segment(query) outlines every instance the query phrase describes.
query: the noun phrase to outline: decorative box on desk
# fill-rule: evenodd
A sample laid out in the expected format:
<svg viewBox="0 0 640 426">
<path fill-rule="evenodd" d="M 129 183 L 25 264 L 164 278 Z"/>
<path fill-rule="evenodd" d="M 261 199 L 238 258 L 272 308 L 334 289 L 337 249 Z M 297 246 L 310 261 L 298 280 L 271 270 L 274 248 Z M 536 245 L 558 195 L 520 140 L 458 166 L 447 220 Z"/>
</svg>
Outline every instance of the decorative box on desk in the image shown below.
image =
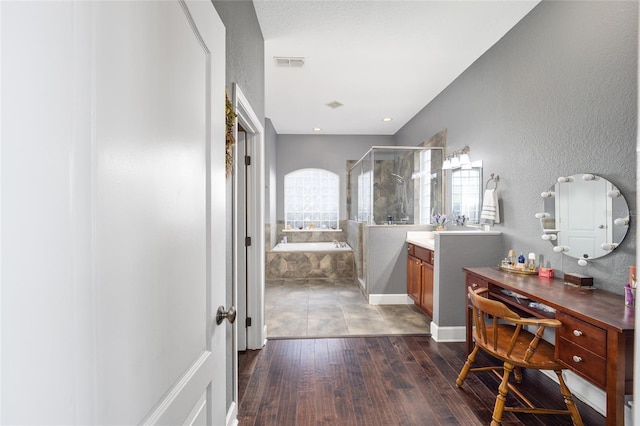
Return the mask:
<svg viewBox="0 0 640 426">
<path fill-rule="evenodd" d="M 489 289 L 488 297 L 501 301 L 523 316 L 554 317 L 564 324 L 555 335 L 556 358 L 569 369 L 606 392 L 606 417 L 607 425 L 624 424 L 624 396 L 632 393 L 634 326 L 634 309 L 625 306 L 623 296 L 599 289 L 584 288 L 564 285 L 564 280 L 534 276 L 518 275 L 503 271 L 496 267 L 482 267 L 478 268 L 464 268 L 467 286 L 481 286 Z M 526 298 L 554 309 L 555 313 L 530 308 L 528 303 L 522 303 L 516 298 L 503 293 L 503 288 L 519 295 L 518 299 Z M 471 316 L 467 310 L 467 344 L 471 351 Z"/>
</svg>

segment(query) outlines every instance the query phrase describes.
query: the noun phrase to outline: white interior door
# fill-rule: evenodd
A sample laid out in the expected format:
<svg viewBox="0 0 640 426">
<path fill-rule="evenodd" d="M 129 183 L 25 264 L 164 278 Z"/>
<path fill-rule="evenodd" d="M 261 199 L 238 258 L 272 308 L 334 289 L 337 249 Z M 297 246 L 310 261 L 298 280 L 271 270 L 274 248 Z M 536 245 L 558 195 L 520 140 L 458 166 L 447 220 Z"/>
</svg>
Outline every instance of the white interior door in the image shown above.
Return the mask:
<svg viewBox="0 0 640 426">
<path fill-rule="evenodd" d="M 226 424 L 225 387 L 225 327 L 215 326 L 216 308 L 225 303 L 225 281 L 224 219 L 224 27 L 210 2 L 1 2 L 2 43 L 1 246 L 2 391 L 0 395 L 0 424 Z"/>
</svg>

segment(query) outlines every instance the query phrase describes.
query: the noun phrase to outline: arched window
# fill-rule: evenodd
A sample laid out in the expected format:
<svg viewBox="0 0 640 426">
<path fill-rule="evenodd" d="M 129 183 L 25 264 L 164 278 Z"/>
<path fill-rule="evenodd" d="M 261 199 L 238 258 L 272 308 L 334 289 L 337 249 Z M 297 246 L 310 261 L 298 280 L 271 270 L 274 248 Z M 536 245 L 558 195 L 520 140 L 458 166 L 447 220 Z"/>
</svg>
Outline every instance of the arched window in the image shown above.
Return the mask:
<svg viewBox="0 0 640 426">
<path fill-rule="evenodd" d="M 327 170 L 310 168 L 293 171 L 284 176 L 284 201 L 285 229 L 338 229 L 339 195 L 339 179 L 338 175 Z"/>
</svg>

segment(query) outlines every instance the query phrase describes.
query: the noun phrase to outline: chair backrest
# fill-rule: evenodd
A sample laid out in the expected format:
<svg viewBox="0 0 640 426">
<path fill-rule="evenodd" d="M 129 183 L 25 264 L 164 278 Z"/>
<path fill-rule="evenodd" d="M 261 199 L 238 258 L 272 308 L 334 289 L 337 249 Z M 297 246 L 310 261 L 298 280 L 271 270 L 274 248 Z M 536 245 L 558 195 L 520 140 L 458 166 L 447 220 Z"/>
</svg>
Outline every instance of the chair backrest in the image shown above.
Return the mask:
<svg viewBox="0 0 640 426">
<path fill-rule="evenodd" d="M 523 318 L 500 301 L 490 299 L 481 296 L 489 290 L 481 287 L 475 291 L 469 286 L 468 292 L 473 308 L 473 318 L 475 326 L 474 337 L 479 345 L 489 352 L 499 357 L 519 362 L 528 362 L 535 353 L 546 327 L 556 328 L 562 326 L 561 322 L 553 319 Z M 523 339 L 527 339 L 528 343 L 527 350 L 514 352 L 517 343 L 522 343 Z M 523 326 L 533 326 L 538 328 L 534 334 L 523 330 Z"/>
</svg>

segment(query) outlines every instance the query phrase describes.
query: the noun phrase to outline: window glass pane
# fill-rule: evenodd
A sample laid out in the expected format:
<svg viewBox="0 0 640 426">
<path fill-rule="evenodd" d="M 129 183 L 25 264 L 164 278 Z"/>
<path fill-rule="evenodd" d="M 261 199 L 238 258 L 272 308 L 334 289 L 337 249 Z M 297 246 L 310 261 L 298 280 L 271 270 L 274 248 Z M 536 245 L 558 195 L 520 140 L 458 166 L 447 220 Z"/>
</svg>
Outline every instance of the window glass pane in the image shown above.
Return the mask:
<svg viewBox="0 0 640 426">
<path fill-rule="evenodd" d="M 300 169 L 285 175 L 284 194 L 285 220 L 285 228 L 290 227 L 294 229 L 317 229 L 338 228 L 339 192 L 339 178 L 337 174 L 323 169 Z"/>
</svg>

